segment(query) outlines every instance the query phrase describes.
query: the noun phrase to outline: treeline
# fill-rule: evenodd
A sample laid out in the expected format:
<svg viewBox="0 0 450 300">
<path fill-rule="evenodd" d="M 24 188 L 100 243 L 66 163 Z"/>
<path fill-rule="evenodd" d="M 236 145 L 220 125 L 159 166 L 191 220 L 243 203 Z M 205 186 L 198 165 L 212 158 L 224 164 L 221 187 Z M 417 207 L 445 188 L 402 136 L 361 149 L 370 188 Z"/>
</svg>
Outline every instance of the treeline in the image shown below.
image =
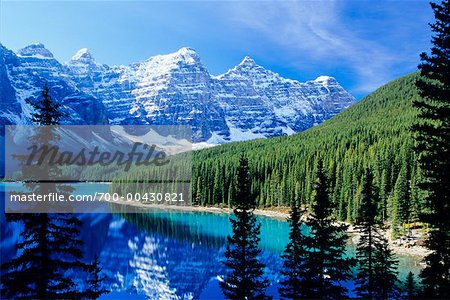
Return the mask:
<svg viewBox="0 0 450 300">
<path fill-rule="evenodd" d="M 317 163 L 319 159 L 323 160 L 330 186 L 330 193 L 336 217 L 340 220 L 354 222 L 358 217 L 359 205 L 362 188 L 362 176 L 365 168 L 373 169 L 374 183 L 377 195 L 377 219 L 384 221 L 392 221 L 394 226 L 415 221 L 422 208 L 422 196 L 417 186 L 420 176 L 416 156 L 412 150 L 413 146 L 411 127 L 417 119 L 412 103 L 420 98 L 414 83 L 420 75 L 414 73 L 398 79 L 384 86 L 333 118 L 305 132 L 291 136 L 230 144 L 194 152 L 193 157 L 193 201 L 200 205 L 230 205 L 234 195 L 233 187 L 240 153 L 244 153 L 248 157 L 251 186 L 251 193 L 256 197 L 257 207 L 289 206 L 292 201 L 299 198 L 309 200 L 312 195 Z"/>
<path fill-rule="evenodd" d="M 353 281 L 355 285 L 354 291 L 359 299 L 415 299 L 420 291 L 411 272 L 404 285 L 397 278 L 398 261 L 389 246 L 387 239 L 379 229 L 380 222 L 375 220 L 376 210 L 375 202 L 376 196 L 374 191 L 372 171 L 368 169 L 364 171 L 360 210 L 357 222 L 360 235 L 355 257 L 347 257 L 346 250 L 348 236 L 346 232 L 348 225 L 336 222 L 336 218 L 332 214 L 333 207 L 329 191 L 329 182 L 321 160 L 318 160 L 313 196 L 308 207 L 311 212 L 304 216 L 302 199 L 292 202 L 290 215 L 288 220 L 290 226 L 289 241 L 282 256 L 283 264 L 278 291 L 281 299 L 347 299 L 351 290 L 349 282 Z M 232 227 L 232 234 L 228 239 L 224 263 L 228 270 L 220 284 L 223 294 L 229 299 L 271 299 L 265 292 L 270 283 L 265 277 L 264 271 L 265 265 L 259 260 L 260 225 L 253 212 L 256 207 L 255 197 L 250 194 L 249 170 L 247 158 L 241 156 L 237 175 L 236 196 L 233 209 L 234 217 L 230 219 Z M 310 228 L 308 232 L 304 232 L 304 227 Z M 352 272 L 356 267 L 357 273 Z"/>
</svg>

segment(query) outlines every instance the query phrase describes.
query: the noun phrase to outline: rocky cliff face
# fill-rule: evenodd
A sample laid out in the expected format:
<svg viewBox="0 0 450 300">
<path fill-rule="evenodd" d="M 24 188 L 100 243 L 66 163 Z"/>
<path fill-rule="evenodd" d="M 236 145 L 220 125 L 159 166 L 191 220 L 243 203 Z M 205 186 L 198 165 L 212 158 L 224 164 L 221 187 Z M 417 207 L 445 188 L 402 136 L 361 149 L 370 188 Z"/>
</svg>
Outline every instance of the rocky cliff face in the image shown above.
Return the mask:
<svg viewBox="0 0 450 300">
<path fill-rule="evenodd" d="M 285 78 L 256 64 L 250 57 L 245 57 L 241 63 L 224 74 L 215 77 L 210 74 L 195 51 L 190 48 L 182 48 L 173 54 L 153 56 L 144 61 L 125 66 L 109 66 L 97 63 L 87 49 L 81 49 L 65 64 L 60 64 L 42 44 L 34 44 L 18 51 L 16 55 L 2 46 L 0 54 L 0 89 L 3 106 L 0 117 L 6 123 L 24 123 L 30 109 L 25 103 L 26 97 L 36 98 L 46 81 L 49 85 L 55 99 L 62 102 L 70 117 L 64 122 L 76 124 L 176 124 L 191 125 L 193 129 L 193 141 L 213 144 L 290 134 L 304 130 L 329 118 L 352 104 L 356 100 L 338 84 L 334 78 L 325 76 L 304 83 Z"/>
<path fill-rule="evenodd" d="M 68 116 L 64 119 L 64 123 L 69 124 L 107 124 L 108 120 L 106 116 L 106 112 L 101 100 L 79 90 L 73 82 L 68 76 L 65 66 L 61 64 L 53 57 L 52 53 L 41 44 L 33 44 L 20 50 L 15 54 L 3 47 L 1 49 L 3 58 L 0 65 L 1 83 L 2 115 L 6 123 L 19 124 L 27 123 L 27 119 L 30 115 L 30 108 L 25 102 L 26 98 L 35 99 L 39 98 L 44 85 L 48 84 L 51 89 L 51 94 L 55 100 L 60 102 Z M 8 108 L 3 109 L 3 103 L 9 103 Z"/>
<path fill-rule="evenodd" d="M 22 114 L 21 106 L 17 100 L 15 91 L 9 79 L 8 70 L 7 66 L 15 66 L 17 63 L 16 55 L 11 51 L 7 49 L 0 44 L 0 106 L 1 104 L 0 113 L 0 124 L 8 124 L 17 123 L 21 120 L 16 118 Z"/>
</svg>

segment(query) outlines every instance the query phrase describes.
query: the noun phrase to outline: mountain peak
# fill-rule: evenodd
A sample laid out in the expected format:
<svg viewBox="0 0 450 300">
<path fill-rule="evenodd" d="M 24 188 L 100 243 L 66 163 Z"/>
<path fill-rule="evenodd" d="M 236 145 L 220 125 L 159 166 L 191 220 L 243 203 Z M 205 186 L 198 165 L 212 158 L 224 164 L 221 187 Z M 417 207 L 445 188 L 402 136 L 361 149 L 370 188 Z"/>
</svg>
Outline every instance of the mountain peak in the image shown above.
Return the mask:
<svg viewBox="0 0 450 300">
<path fill-rule="evenodd" d="M 193 48 L 187 47 L 183 47 L 175 52 L 168 54 L 158 55 L 150 57 L 146 62 L 156 63 L 158 67 L 165 65 L 170 65 L 175 66 L 180 63 L 190 65 L 195 65 L 200 63 L 200 58 L 197 53 Z"/>
<path fill-rule="evenodd" d="M 76 52 L 74 56 L 72 56 L 71 61 L 92 61 L 93 59 L 92 55 L 91 54 L 88 50 L 87 48 L 82 48 Z"/>
<path fill-rule="evenodd" d="M 197 55 L 197 54 L 196 50 L 190 47 L 183 47 L 179 49 L 176 53 L 183 55 Z"/>
<path fill-rule="evenodd" d="M 30 45 L 29 45 L 22 49 L 18 50 L 17 55 L 20 56 L 25 57 L 29 57 L 44 58 L 49 59 L 53 58 L 53 54 L 47 49 L 45 47 L 42 43 L 34 43 Z"/>
<path fill-rule="evenodd" d="M 182 47 L 184 48 L 180 48 L 176 53 L 175 51 L 174 56 L 186 63 L 189 64 L 195 64 L 201 61 L 195 49 L 188 47 Z"/>
<path fill-rule="evenodd" d="M 249 67 L 253 66 L 257 66 L 257 65 L 253 58 L 252 58 L 248 55 L 246 55 L 239 65 L 240 66 L 249 66 Z"/>
<path fill-rule="evenodd" d="M 331 84 L 336 82 L 335 78 L 330 76 L 320 76 L 318 77 L 313 81 L 316 82 L 320 83 L 324 85 Z"/>
<path fill-rule="evenodd" d="M 246 55 L 240 63 L 233 68 L 228 70 L 227 72 L 221 75 L 217 76 L 217 78 L 221 78 L 229 76 L 235 76 L 254 77 L 258 77 L 264 74 L 268 76 L 278 76 L 278 74 L 272 72 L 257 64 L 256 64 L 255 60 L 248 55 Z"/>
<path fill-rule="evenodd" d="M 60 88 L 58 96 L 62 99 L 71 98 L 64 103 L 71 116 L 67 118 L 70 124 L 129 124 L 142 125 L 146 124 L 163 125 L 187 124 L 192 126 L 192 137 L 194 142 L 221 143 L 289 134 L 303 130 L 321 122 L 334 115 L 354 102 L 354 98 L 330 77 L 321 76 L 316 79 L 305 83 L 283 77 L 257 63 L 249 56 L 243 55 L 234 67 L 223 74 L 216 76 L 211 75 L 201 61 L 200 55 L 193 49 L 188 47 L 178 48 L 171 53 L 152 56 L 145 60 L 125 66 L 110 66 L 96 63 L 91 54 L 86 48 L 80 49 L 67 63 L 61 64 L 54 58 L 43 59 L 54 56 L 39 42 L 20 50 L 19 54 L 9 53 L 0 47 L 0 58 L 11 72 L 6 75 L 7 95 L 12 102 L 18 103 L 8 120 L 22 120 L 30 113 L 29 106 L 22 106 L 27 97 L 37 97 L 43 81 L 52 82 Z M 23 85 L 25 79 L 29 84 Z"/>
</svg>

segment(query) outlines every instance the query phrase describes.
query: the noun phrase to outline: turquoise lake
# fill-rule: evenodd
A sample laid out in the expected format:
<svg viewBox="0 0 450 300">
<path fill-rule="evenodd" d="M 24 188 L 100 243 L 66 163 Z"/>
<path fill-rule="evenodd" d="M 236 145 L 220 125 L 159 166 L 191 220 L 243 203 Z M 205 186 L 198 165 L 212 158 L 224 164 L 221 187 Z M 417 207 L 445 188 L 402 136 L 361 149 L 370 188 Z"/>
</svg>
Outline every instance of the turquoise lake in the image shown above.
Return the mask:
<svg viewBox="0 0 450 300">
<path fill-rule="evenodd" d="M 98 253 L 107 279 L 106 283 L 112 292 L 101 299 L 218 299 L 222 298 L 218 283 L 225 271 L 221 263 L 224 257 L 227 236 L 231 230 L 229 219 L 231 215 L 223 213 L 196 212 L 156 209 L 150 209 L 132 214 L 79 214 L 84 223 L 81 232 L 84 243 L 84 250 L 88 259 Z M 279 273 L 281 265 L 280 255 L 288 241 L 288 225 L 286 221 L 264 217 L 259 217 L 261 224 L 261 259 L 266 265 L 265 276 L 273 283 L 267 292 L 277 298 L 277 283 L 281 278 Z M 14 243 L 20 228 L 16 225 L 6 224 L 2 213 L 1 247 L 3 260 L 14 255 Z M 408 256 L 399 256 L 399 277 L 403 279 L 410 270 L 417 274 L 420 270 L 420 257 Z M 108 185 L 97 185 L 84 184 L 76 186 L 76 193 L 106 190 Z M 354 246 L 349 237 L 348 255 L 354 256 Z M 0 188 L 4 190 L 4 185 L 0 184 Z M 353 287 L 350 281 L 347 286 Z"/>
</svg>

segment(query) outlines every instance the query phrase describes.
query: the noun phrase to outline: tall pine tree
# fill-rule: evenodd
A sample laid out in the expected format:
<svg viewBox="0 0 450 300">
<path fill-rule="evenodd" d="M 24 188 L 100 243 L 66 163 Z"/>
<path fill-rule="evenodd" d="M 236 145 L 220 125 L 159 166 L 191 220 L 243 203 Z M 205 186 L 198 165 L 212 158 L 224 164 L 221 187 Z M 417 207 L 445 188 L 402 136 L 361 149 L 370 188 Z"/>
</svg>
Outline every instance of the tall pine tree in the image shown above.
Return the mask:
<svg viewBox="0 0 450 300">
<path fill-rule="evenodd" d="M 290 215 L 288 219 L 289 225 L 290 226 L 289 241 L 282 256 L 283 260 L 283 268 L 280 273 L 285 277 L 280 282 L 281 287 L 279 288 L 279 292 L 282 298 L 289 299 L 297 299 L 306 298 L 302 290 L 302 279 L 305 275 L 303 265 L 304 264 L 307 247 L 305 236 L 301 228 L 302 224 L 301 219 L 301 209 L 299 205 L 293 202 L 291 209 Z"/>
<path fill-rule="evenodd" d="M 259 247 L 260 237 L 260 224 L 253 212 L 256 206 L 256 200 L 250 191 L 249 171 L 248 160 L 243 156 L 240 157 L 237 175 L 237 186 L 233 203 L 234 207 L 233 211 L 235 218 L 230 218 L 233 234 L 228 239 L 227 249 L 225 253 L 226 260 L 224 263 L 229 270 L 224 279 L 220 284 L 222 291 L 227 298 L 232 299 L 262 299 L 266 298 L 265 291 L 268 286 L 268 281 L 263 279 L 264 265 L 259 261 L 258 256 L 261 251 Z"/>
<path fill-rule="evenodd" d="M 380 237 L 380 242 L 376 244 L 375 256 L 374 258 L 376 262 L 374 266 L 374 270 L 377 287 L 377 299 L 398 299 L 399 297 L 397 273 L 398 260 L 390 247 L 387 238 L 383 236 Z"/>
<path fill-rule="evenodd" d="M 362 182 L 362 190 L 360 200 L 360 212 L 356 224 L 360 232 L 360 238 L 357 245 L 358 271 L 356 278 L 356 282 L 357 286 L 356 291 L 357 295 L 363 299 L 386 299 L 390 297 L 398 296 L 397 281 L 396 275 L 397 263 L 388 245 L 387 241 L 382 235 L 378 227 L 376 216 L 377 212 L 376 201 L 376 192 L 373 183 L 373 176 L 370 170 L 366 168 Z"/>
<path fill-rule="evenodd" d="M 425 191 L 425 213 L 421 216 L 421 220 L 429 224 L 429 233 L 425 244 L 432 252 L 425 259 L 426 266 L 421 273 L 426 298 L 450 298 L 450 170 L 450 4 L 449 0 L 444 0 L 439 3 L 431 3 L 435 18 L 435 22 L 430 25 L 434 34 L 432 40 L 431 54 L 421 53 L 421 62 L 419 66 L 421 77 L 416 83 L 418 89 L 423 100 L 415 102 L 415 106 L 419 109 L 419 122 L 415 127 L 416 150 L 419 155 L 419 161 L 423 180 L 419 186 Z"/>
<path fill-rule="evenodd" d="M 410 300 L 417 299 L 417 294 L 418 296 L 416 282 L 414 276 L 415 275 L 411 272 L 409 272 L 407 276 L 404 289 L 405 289 L 406 295 L 406 299 Z"/>
<path fill-rule="evenodd" d="M 65 276 L 65 271 L 85 267 L 80 261 L 82 254 L 80 247 L 82 242 L 79 238 L 79 227 L 81 223 L 76 217 L 70 214 L 24 213 L 13 213 L 5 215 L 9 222 L 21 222 L 24 227 L 20 240 L 17 244 L 17 256 L 11 260 L 2 264 L 2 270 L 6 270 L 2 277 L 2 296 L 8 298 L 54 299 L 61 298 L 72 298 L 78 295 L 77 287 L 72 278 Z M 29 138 L 33 144 L 46 145 L 59 138 L 49 125 L 57 125 L 63 115 L 59 109 L 59 104 L 54 102 L 50 95 L 50 90 L 46 84 L 40 99 L 36 102 L 30 100 L 26 101 L 36 110 L 32 115 L 32 122 L 41 126 L 37 127 L 37 134 Z M 28 180 L 23 183 L 29 191 L 38 194 L 47 194 L 53 192 L 66 195 L 73 190 L 71 187 L 50 182 L 43 184 L 38 181 Z M 23 172 L 40 172 L 40 178 L 45 174 L 49 179 L 57 177 L 61 171 L 57 166 L 39 165 L 28 167 L 23 166 Z M 23 156 L 18 158 L 20 162 L 24 160 Z M 32 178 L 32 174 L 27 174 L 27 177 Z"/>
<path fill-rule="evenodd" d="M 356 223 L 361 234 L 357 247 L 357 254 L 359 271 L 356 280 L 358 286 L 356 290 L 358 295 L 363 298 L 374 299 L 374 295 L 376 287 L 375 283 L 374 264 L 374 241 L 376 238 L 374 235 L 376 231 L 375 222 L 376 209 L 374 201 L 374 191 L 372 183 L 373 178 L 372 173 L 368 170 L 366 170 L 362 183 L 362 190 L 360 202 L 360 213 Z"/>
<path fill-rule="evenodd" d="M 400 224 L 403 225 L 410 222 L 411 203 L 410 194 L 410 187 L 408 179 L 407 168 L 408 168 L 407 163 L 408 162 L 404 162 L 401 167 L 400 172 L 396 181 L 394 189 L 394 197 L 396 197 L 396 201 L 398 205 L 398 211 Z"/>
<path fill-rule="evenodd" d="M 86 298 L 92 300 L 98 299 L 101 295 L 109 293 L 109 291 L 103 287 L 103 283 L 106 277 L 101 275 L 102 270 L 99 259 L 98 255 L 95 255 L 93 261 L 88 267 L 88 275 L 87 282 L 88 289 L 82 294 Z"/>
<path fill-rule="evenodd" d="M 354 264 L 354 260 L 350 258 L 346 257 L 345 249 L 348 237 L 346 233 L 348 226 L 343 224 L 338 224 L 332 214 L 333 209 L 328 190 L 328 185 L 326 175 L 321 160 L 319 160 L 317 168 L 316 181 L 312 206 L 310 214 L 305 223 L 310 229 L 311 233 L 306 239 L 307 250 L 305 262 L 303 266 L 305 276 L 301 279 L 302 293 L 306 298 L 319 299 L 332 299 L 345 298 L 348 292 L 345 286 L 346 281 L 351 280 L 351 269 Z"/>
</svg>

